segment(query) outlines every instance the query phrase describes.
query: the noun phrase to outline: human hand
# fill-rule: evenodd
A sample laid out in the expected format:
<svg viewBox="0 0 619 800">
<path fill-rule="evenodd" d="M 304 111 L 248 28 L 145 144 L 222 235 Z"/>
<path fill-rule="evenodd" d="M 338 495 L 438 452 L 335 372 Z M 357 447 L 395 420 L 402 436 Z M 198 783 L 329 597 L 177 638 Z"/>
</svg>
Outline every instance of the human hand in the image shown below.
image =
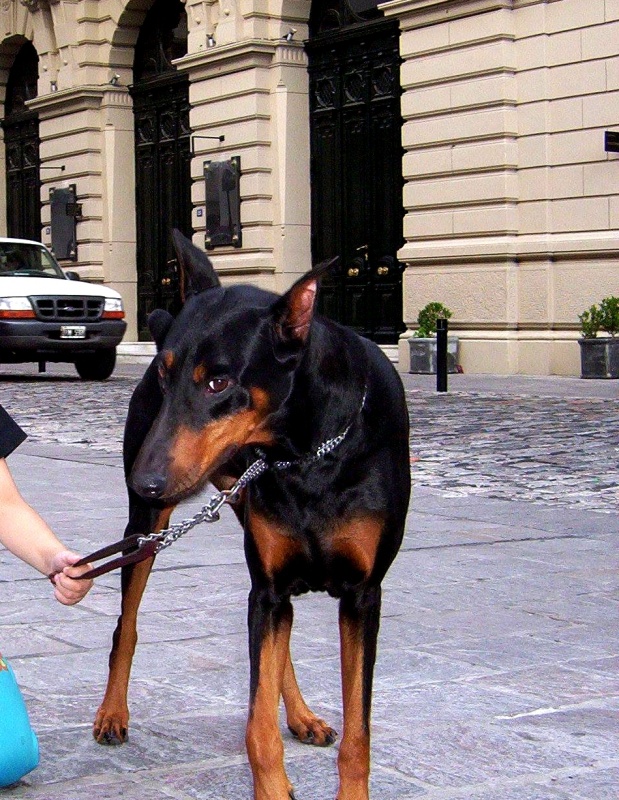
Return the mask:
<svg viewBox="0 0 619 800">
<path fill-rule="evenodd" d="M 50 578 L 55 588 L 54 593 L 56 598 L 61 604 L 70 605 L 78 603 L 88 592 L 93 584 L 92 579 L 74 580 L 92 569 L 92 565 L 88 564 L 80 567 L 70 566 L 80 560 L 81 556 L 66 550 L 55 554 L 51 563 Z"/>
</svg>

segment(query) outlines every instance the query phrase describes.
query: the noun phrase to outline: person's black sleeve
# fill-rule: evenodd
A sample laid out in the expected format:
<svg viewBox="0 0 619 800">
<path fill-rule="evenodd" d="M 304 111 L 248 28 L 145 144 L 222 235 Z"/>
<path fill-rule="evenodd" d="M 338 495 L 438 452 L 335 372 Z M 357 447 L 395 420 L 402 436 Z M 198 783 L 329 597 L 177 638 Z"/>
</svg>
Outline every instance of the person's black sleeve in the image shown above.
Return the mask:
<svg viewBox="0 0 619 800">
<path fill-rule="evenodd" d="M 0 458 L 5 458 L 20 444 L 26 439 L 26 434 L 0 404 Z"/>
</svg>

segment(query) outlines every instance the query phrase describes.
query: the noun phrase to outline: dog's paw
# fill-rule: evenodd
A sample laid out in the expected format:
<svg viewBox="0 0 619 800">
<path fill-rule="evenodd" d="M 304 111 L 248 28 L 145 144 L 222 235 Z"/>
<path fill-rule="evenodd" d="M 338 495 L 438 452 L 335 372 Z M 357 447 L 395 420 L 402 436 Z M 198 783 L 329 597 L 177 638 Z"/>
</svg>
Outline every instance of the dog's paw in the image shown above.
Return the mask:
<svg viewBox="0 0 619 800">
<path fill-rule="evenodd" d="M 128 733 L 126 729 L 121 729 L 120 734 L 112 731 L 108 731 L 95 737 L 98 743 L 107 746 L 118 746 L 128 741 Z"/>
<path fill-rule="evenodd" d="M 99 744 L 111 746 L 117 746 L 125 743 L 128 739 L 128 713 L 121 713 L 117 712 L 113 713 L 107 712 L 101 707 L 97 713 L 93 727 L 93 736 Z"/>
<path fill-rule="evenodd" d="M 334 743 L 337 739 L 338 733 L 323 720 L 317 717 L 313 716 L 298 720 L 293 723 L 289 722 L 288 727 L 293 736 L 303 743 L 318 746 L 328 746 Z"/>
</svg>

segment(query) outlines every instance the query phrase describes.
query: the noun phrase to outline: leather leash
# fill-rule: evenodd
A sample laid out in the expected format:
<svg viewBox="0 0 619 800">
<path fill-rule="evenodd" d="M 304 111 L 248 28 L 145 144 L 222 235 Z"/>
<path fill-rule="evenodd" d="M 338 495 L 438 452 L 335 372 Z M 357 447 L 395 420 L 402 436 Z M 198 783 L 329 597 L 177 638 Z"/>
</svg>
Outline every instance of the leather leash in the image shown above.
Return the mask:
<svg viewBox="0 0 619 800">
<path fill-rule="evenodd" d="M 203 522 L 217 522 L 220 518 L 220 509 L 224 504 L 233 502 L 244 487 L 267 469 L 268 465 L 264 458 L 259 458 L 246 470 L 231 488 L 214 494 L 198 513 L 191 517 L 162 530 L 144 535 L 134 534 L 98 550 L 82 558 L 71 566 L 78 567 L 103 559 L 120 552 L 122 555 L 88 571 L 80 576 L 69 576 L 75 580 L 92 579 L 129 564 L 138 563 L 154 555 L 168 547 L 194 527 Z"/>
<path fill-rule="evenodd" d="M 140 562 L 155 555 L 172 544 L 201 522 L 217 522 L 220 518 L 220 510 L 224 504 L 234 502 L 242 489 L 270 468 L 276 470 L 286 470 L 297 464 L 311 464 L 333 451 L 346 437 L 352 426 L 352 420 L 340 434 L 324 442 L 312 453 L 296 460 L 268 462 L 263 451 L 258 450 L 259 458 L 253 462 L 230 489 L 217 492 L 194 516 L 160 531 L 147 534 L 134 534 L 98 550 L 82 558 L 71 566 L 78 567 L 107 558 L 118 553 L 122 555 L 92 569 L 78 577 L 70 576 L 75 580 L 93 579 L 123 566 Z M 366 385 L 358 413 L 362 411 L 367 395 Z"/>
</svg>

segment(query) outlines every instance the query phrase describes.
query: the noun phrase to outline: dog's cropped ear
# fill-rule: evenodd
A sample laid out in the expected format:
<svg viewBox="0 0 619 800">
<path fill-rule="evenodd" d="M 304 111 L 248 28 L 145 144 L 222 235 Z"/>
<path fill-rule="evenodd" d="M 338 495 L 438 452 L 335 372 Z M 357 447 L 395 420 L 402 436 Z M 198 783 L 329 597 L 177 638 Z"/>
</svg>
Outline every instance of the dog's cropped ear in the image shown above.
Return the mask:
<svg viewBox="0 0 619 800">
<path fill-rule="evenodd" d="M 168 312 L 162 309 L 155 309 L 148 317 L 147 322 L 149 330 L 155 342 L 158 353 L 162 348 L 163 344 L 167 334 L 175 318 Z"/>
<path fill-rule="evenodd" d="M 275 323 L 275 329 L 279 339 L 288 343 L 304 343 L 308 337 L 314 313 L 320 279 L 333 268 L 338 259 L 336 258 L 321 263 L 298 280 L 293 285 L 273 306 L 273 315 Z"/>
<path fill-rule="evenodd" d="M 191 295 L 220 285 L 219 279 L 208 256 L 198 248 L 177 229 L 173 229 L 172 236 L 174 246 L 179 265 L 179 278 L 181 298 L 183 302 Z"/>
</svg>

